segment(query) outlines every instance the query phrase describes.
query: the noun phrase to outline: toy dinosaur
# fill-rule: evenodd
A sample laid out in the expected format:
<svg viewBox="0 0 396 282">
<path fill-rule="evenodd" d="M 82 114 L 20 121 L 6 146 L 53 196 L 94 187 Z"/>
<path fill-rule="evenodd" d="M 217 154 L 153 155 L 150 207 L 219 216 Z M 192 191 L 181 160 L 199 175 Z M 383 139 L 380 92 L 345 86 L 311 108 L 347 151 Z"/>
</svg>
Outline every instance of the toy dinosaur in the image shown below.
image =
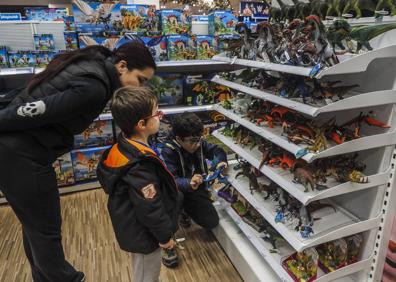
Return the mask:
<svg viewBox="0 0 396 282">
<path fill-rule="evenodd" d="M 303 19 L 309 15 L 310 15 L 311 9 L 310 4 L 307 2 L 300 1 L 296 0 L 292 0 L 293 3 L 295 7 L 295 10 L 294 19 L 298 18 Z"/>
<path fill-rule="evenodd" d="M 394 0 L 379 0 L 376 7 L 376 11 L 382 11 L 386 9 L 389 10 L 391 16 L 395 16 L 396 14 L 396 1 Z"/>
<path fill-rule="evenodd" d="M 359 52 L 362 47 L 368 48 L 366 49 L 370 51 L 373 50 L 369 42 L 372 39 L 390 30 L 396 29 L 396 24 L 392 23 L 394 24 L 384 24 L 368 26 L 359 26 L 353 27 L 349 35 L 351 39 L 357 41 L 357 48 L 356 52 Z"/>
<path fill-rule="evenodd" d="M 363 12 L 369 13 L 370 15 L 368 16 L 372 16 L 375 14 L 376 8 L 376 1 L 372 0 L 349 0 L 346 4 L 343 10 L 343 15 L 356 15 L 355 18 L 360 18 L 363 16 Z"/>
<path fill-rule="evenodd" d="M 273 61 L 272 53 L 276 46 L 273 40 L 273 32 L 270 24 L 266 22 L 262 22 L 257 25 L 257 28 L 258 38 L 254 41 L 257 57 L 265 61 L 265 62 L 269 62 Z"/>
<path fill-rule="evenodd" d="M 319 16 L 319 18 L 323 20 L 325 19 L 328 8 L 328 1 L 324 0 L 310 0 L 311 11 L 310 12 L 311 15 L 315 15 Z"/>
<path fill-rule="evenodd" d="M 289 5 L 285 4 L 282 0 L 277 0 L 278 3 L 281 9 L 282 13 L 282 18 L 285 20 L 292 21 L 295 17 L 296 11 L 296 7 L 293 5 Z"/>
<path fill-rule="evenodd" d="M 247 25 L 244 23 L 238 23 L 235 28 L 236 32 L 241 35 L 242 40 L 243 44 L 241 47 L 240 54 L 240 58 L 251 60 L 255 60 L 256 56 L 256 54 L 254 46 L 254 40 L 252 36 L 251 32 Z"/>
</svg>

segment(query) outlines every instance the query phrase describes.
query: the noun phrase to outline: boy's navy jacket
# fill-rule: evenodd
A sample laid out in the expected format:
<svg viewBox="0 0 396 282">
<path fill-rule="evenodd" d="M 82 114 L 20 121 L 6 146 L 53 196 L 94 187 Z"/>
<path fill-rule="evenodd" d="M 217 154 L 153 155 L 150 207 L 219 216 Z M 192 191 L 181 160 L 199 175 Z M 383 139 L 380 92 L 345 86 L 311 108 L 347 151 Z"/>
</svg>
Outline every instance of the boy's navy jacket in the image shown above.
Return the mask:
<svg viewBox="0 0 396 282">
<path fill-rule="evenodd" d="M 182 193 L 178 191 L 174 177 L 164 164 L 157 156 L 153 150 L 139 143 L 120 136 L 118 142 L 105 152 L 102 157 L 97 169 L 98 178 L 103 188 L 108 195 L 108 208 L 115 234 L 121 249 L 130 252 L 148 254 L 158 249 L 159 243 L 164 244 L 170 240 L 178 228 L 178 218 L 180 207 L 182 203 Z"/>
<path fill-rule="evenodd" d="M 211 160 L 215 159 L 219 162 L 227 162 L 227 156 L 224 150 L 217 145 L 211 144 L 204 140 L 198 150 L 192 154 L 183 149 L 174 139 L 173 141 L 166 142 L 164 147 L 161 152 L 161 154 L 167 166 L 174 176 L 175 176 L 177 184 L 180 190 L 186 193 L 194 191 L 190 186 L 191 179 L 194 174 L 208 174 L 208 170 L 206 162 L 206 159 Z"/>
</svg>

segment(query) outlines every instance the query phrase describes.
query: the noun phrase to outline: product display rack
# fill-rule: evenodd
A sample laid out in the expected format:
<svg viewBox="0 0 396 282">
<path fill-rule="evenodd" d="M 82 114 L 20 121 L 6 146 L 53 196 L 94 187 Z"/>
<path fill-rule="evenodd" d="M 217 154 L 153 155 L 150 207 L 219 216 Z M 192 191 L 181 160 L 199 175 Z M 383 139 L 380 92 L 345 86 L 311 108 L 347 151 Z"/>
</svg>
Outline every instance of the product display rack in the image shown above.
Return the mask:
<svg viewBox="0 0 396 282">
<path fill-rule="evenodd" d="M 219 83 L 256 98 L 266 100 L 312 117 L 316 120 L 323 120 L 332 116 L 339 118 L 353 117 L 359 111 L 371 109 L 378 113 L 378 118 L 391 126 L 386 132 L 381 132 L 368 130 L 363 137 L 340 145 L 331 146 L 326 150 L 315 154 L 311 153 L 301 157 L 310 163 L 316 159 L 357 151 L 367 166 L 368 183 L 363 184 L 349 183 L 325 183 L 329 188 L 322 191 L 304 192 L 303 186 L 293 182 L 293 175 L 288 171 L 264 165 L 261 169 L 262 173 L 305 205 L 319 199 L 331 202 L 337 211 L 313 225 L 314 233 L 309 239 L 303 239 L 298 233 L 275 221 L 275 207 L 273 202 L 264 200 L 257 192 L 251 194 L 248 181 L 243 177 L 235 179 L 231 173 L 229 180 L 232 186 L 275 228 L 290 245 L 290 252 L 298 251 L 340 238 L 359 233 L 364 234 L 365 242 L 359 262 L 325 275 L 319 274 L 317 281 L 379 281 L 384 257 L 380 260 L 376 259 L 379 253 L 379 246 L 384 247 L 389 238 L 389 229 L 386 235 L 383 231 L 383 221 L 390 222 L 388 208 L 392 203 L 393 181 L 395 174 L 395 165 L 391 163 L 396 141 L 395 131 L 396 127 L 395 113 L 396 81 L 396 46 L 390 46 L 352 57 L 332 67 L 321 70 L 315 77 L 324 81 L 344 81 L 348 84 L 359 84 L 358 91 L 341 100 L 318 108 L 301 102 L 280 97 L 270 92 L 257 90 L 216 76 L 212 81 Z M 278 130 L 257 125 L 230 110 L 217 105 L 214 109 L 246 128 L 288 151 L 295 154 L 303 148 L 287 141 Z M 282 281 L 293 281 L 283 269 L 279 255 L 269 255 L 264 243 L 259 240 L 253 230 L 245 224 L 233 210 L 226 206 L 228 213 L 266 260 L 271 265 Z M 214 59 L 237 65 L 305 76 L 311 76 L 311 68 L 305 68 L 216 56 Z M 221 135 L 221 129 L 212 134 L 232 150 L 255 167 L 259 167 L 261 153 L 256 149 L 251 150 L 234 143 L 232 138 Z M 281 257 L 284 258 L 291 254 L 286 251 Z M 386 72 L 378 72 L 386 69 Z"/>
</svg>

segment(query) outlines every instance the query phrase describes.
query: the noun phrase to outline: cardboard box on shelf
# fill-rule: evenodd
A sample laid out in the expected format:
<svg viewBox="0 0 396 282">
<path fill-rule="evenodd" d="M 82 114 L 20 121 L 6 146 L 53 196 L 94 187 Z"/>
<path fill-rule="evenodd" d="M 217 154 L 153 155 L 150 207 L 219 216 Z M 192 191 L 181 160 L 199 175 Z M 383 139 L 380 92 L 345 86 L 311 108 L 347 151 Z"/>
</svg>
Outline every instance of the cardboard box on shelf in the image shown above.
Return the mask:
<svg viewBox="0 0 396 282">
<path fill-rule="evenodd" d="M 73 167 L 70 153 L 68 153 L 58 158 L 57 159 L 53 164 L 53 165 L 56 175 L 58 186 L 65 186 L 70 185 L 75 183 Z"/>
<path fill-rule="evenodd" d="M 209 14 L 209 34 L 214 35 L 231 34 L 235 33 L 235 27 L 238 22 L 238 20 L 231 11 L 216 11 Z"/>
<path fill-rule="evenodd" d="M 168 43 L 167 41 L 168 49 L 168 59 L 177 61 L 178 60 L 184 60 L 195 59 L 196 55 L 196 43 L 193 37 L 186 36 L 182 35 L 171 35 L 169 36 L 168 37 Z"/>
<path fill-rule="evenodd" d="M 83 181 L 93 180 L 97 177 L 96 173 L 96 169 L 101 156 L 105 150 L 111 146 L 107 146 L 103 147 L 84 149 L 80 149 L 72 151 L 71 154 L 75 179 L 76 182 Z"/>
<path fill-rule="evenodd" d="M 114 136 L 113 129 L 112 120 L 99 120 L 95 121 L 83 132 L 81 134 L 75 135 L 74 142 L 76 148 L 95 147 L 109 145 L 113 144 L 114 140 Z"/>
</svg>

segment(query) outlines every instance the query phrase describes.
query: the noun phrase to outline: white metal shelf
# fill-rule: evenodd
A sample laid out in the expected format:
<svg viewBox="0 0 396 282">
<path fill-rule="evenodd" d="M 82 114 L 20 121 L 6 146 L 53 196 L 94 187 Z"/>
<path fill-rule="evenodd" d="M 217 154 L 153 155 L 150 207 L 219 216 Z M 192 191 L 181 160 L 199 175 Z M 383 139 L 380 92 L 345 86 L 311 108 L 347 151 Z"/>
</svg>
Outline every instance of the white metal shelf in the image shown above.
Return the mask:
<svg viewBox="0 0 396 282">
<path fill-rule="evenodd" d="M 197 73 L 216 72 L 231 71 L 235 70 L 235 66 L 225 62 L 210 60 L 185 60 L 183 61 L 167 61 L 157 62 L 157 67 L 156 72 L 159 73 L 163 72 L 170 73 Z M 42 72 L 45 68 L 26 67 L 24 68 L 4 68 L 0 69 L 0 75 L 6 75 L 29 74 L 38 73 Z"/>
<path fill-rule="evenodd" d="M 343 18 L 342 19 L 347 21 L 351 26 L 360 25 L 372 25 L 381 24 L 396 23 L 396 17 L 394 16 L 384 16 L 382 17 L 377 17 L 379 18 L 371 17 L 363 17 L 358 19 L 356 18 L 351 18 L 347 19 Z M 335 18 L 334 20 L 325 20 L 323 21 L 324 25 L 328 26 L 332 24 L 334 22 L 333 21 L 338 19 L 339 18 Z"/>
<path fill-rule="evenodd" d="M 396 58 L 396 45 L 381 48 L 351 57 L 331 67 L 325 68 L 314 77 L 319 79 L 331 75 L 341 75 L 365 72 L 370 64 L 375 60 L 382 58 Z M 309 77 L 311 72 L 312 68 L 293 66 L 249 60 L 225 57 L 225 56 L 218 55 L 213 57 L 214 60 L 221 61 L 236 65 L 255 68 L 259 68 L 267 70 L 304 76 Z"/>
<path fill-rule="evenodd" d="M 278 252 L 276 253 L 270 251 L 272 247 L 269 243 L 265 242 L 260 236 L 260 234 L 243 221 L 239 216 L 229 205 L 225 204 L 225 209 L 228 214 L 235 223 L 241 230 L 258 251 L 277 274 L 282 281 L 292 282 L 294 281 L 281 265 L 282 261 L 287 257 L 291 255 L 295 252 L 293 248 L 286 243 L 278 247 Z M 334 280 L 342 277 L 344 282 L 353 282 L 353 280 L 347 277 L 347 276 L 365 269 L 369 269 L 372 260 L 371 256 L 370 258 L 359 261 L 358 262 L 347 266 L 330 273 L 326 274 L 318 267 L 318 277 L 315 281 L 325 282 Z"/>
<path fill-rule="evenodd" d="M 82 191 L 100 188 L 101 186 L 99 182 L 97 181 L 93 181 L 95 182 L 90 182 L 73 185 L 70 186 L 58 187 L 59 191 L 59 194 L 64 194 Z M 6 197 L 0 197 L 0 204 L 5 203 L 7 203 L 7 200 L 4 198 Z"/>
<path fill-rule="evenodd" d="M 311 162 L 317 159 L 343 154 L 381 147 L 388 146 L 394 143 L 396 139 L 396 131 L 367 136 L 363 137 L 339 144 L 329 141 L 327 149 L 317 153 L 307 153 L 301 158 L 308 162 Z M 232 110 L 228 110 L 219 105 L 215 105 L 213 109 L 252 131 L 266 139 L 274 143 L 293 154 L 297 156 L 300 152 L 305 150 L 306 146 L 298 145 L 288 141 L 286 138 L 282 136 L 282 129 L 279 127 L 271 128 L 258 126 L 248 120 L 243 118 L 239 115 L 234 113 Z"/>
<path fill-rule="evenodd" d="M 167 115 L 177 114 L 185 112 L 198 112 L 209 111 L 213 110 L 213 105 L 202 105 L 200 106 L 180 106 L 168 107 L 160 108 L 160 110 L 164 112 Z M 108 120 L 113 119 L 112 114 L 110 113 L 105 113 L 107 114 L 102 114 L 96 119 L 99 120 Z"/>
<path fill-rule="evenodd" d="M 272 225 L 287 242 L 297 251 L 301 251 L 307 248 L 319 245 L 323 243 L 338 239 L 379 227 L 381 218 L 381 214 L 373 218 L 365 220 L 361 220 L 336 204 L 332 203 L 337 212 L 329 211 L 328 213 L 322 212 L 319 216 L 311 215 L 314 217 L 320 217 L 321 219 L 315 222 L 312 226 L 314 233 L 310 238 L 302 238 L 299 232 L 290 229 L 284 224 L 275 222 L 277 203 L 270 200 L 265 200 L 257 193 L 251 194 L 249 190 L 249 183 L 245 176 L 235 179 L 236 172 L 232 169 L 230 169 L 231 172 L 228 178 L 230 183 L 264 218 L 268 223 Z"/>
<path fill-rule="evenodd" d="M 256 89 L 223 79 L 216 75 L 212 80 L 212 81 L 242 92 L 257 98 L 272 102 L 279 105 L 283 106 L 314 117 L 318 116 L 319 114 L 353 109 L 378 106 L 396 103 L 396 90 L 386 90 L 354 95 L 345 95 L 343 99 L 333 103 L 320 107 L 316 107 L 297 101 L 281 97 L 270 91 L 263 91 Z"/>
<path fill-rule="evenodd" d="M 307 205 L 311 202 L 336 196 L 358 191 L 377 188 L 378 186 L 386 184 L 389 178 L 390 172 L 390 167 L 387 171 L 368 176 L 368 183 L 361 183 L 363 184 L 348 182 L 341 184 L 330 178 L 326 184 L 329 188 L 325 190 L 321 191 L 316 190 L 312 191 L 304 192 L 304 185 L 293 183 L 293 174 L 286 170 L 265 165 L 259 170 L 267 177 L 276 183 L 299 201 L 305 205 Z M 219 131 L 215 131 L 211 134 L 217 138 L 232 150 L 247 161 L 256 168 L 259 169 L 260 159 L 260 153 L 257 149 L 249 150 L 234 143 L 232 139 L 223 135 Z"/>
</svg>

